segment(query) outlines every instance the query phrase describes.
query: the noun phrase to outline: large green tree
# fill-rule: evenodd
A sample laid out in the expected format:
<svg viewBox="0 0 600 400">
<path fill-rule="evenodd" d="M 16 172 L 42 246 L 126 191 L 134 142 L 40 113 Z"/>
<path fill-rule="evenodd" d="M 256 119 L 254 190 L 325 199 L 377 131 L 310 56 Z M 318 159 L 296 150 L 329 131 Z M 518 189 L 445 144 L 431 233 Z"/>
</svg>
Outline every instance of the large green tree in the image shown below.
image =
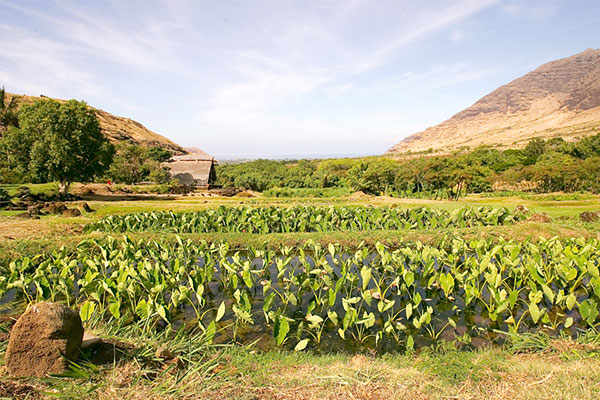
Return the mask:
<svg viewBox="0 0 600 400">
<path fill-rule="evenodd" d="M 23 107 L 19 114 L 19 129 L 11 129 L 3 140 L 3 145 L 7 150 L 12 167 L 22 170 L 30 180 L 42 182 L 57 181 L 59 185 L 59 193 L 65 196 L 71 183 L 75 181 L 88 182 L 101 175 L 111 164 L 114 148 L 102 133 L 96 115 L 85 103 L 73 100 L 63 103 L 48 99 L 44 99 Z"/>
<path fill-rule="evenodd" d="M 17 103 L 15 97 L 11 97 L 10 101 L 6 101 L 6 96 L 4 86 L 0 90 L 0 135 L 10 126 L 18 126 Z"/>
</svg>

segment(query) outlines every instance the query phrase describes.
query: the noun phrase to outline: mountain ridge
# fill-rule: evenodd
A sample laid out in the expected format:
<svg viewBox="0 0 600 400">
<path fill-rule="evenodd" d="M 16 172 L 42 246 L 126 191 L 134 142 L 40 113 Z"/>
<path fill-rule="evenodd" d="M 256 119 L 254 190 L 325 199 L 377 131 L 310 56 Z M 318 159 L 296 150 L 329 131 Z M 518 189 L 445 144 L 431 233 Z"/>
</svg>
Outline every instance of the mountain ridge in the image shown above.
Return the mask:
<svg viewBox="0 0 600 400">
<path fill-rule="evenodd" d="M 429 151 L 447 153 L 465 146 L 474 147 L 481 145 L 489 145 L 503 148 L 522 147 L 533 137 L 549 138 L 559 136 L 567 140 L 574 140 L 600 131 L 600 50 L 588 49 L 573 56 L 552 61 L 500 87 L 478 100 L 474 104 L 435 126 L 409 136 L 389 149 L 386 154 L 412 153 Z"/>
</svg>

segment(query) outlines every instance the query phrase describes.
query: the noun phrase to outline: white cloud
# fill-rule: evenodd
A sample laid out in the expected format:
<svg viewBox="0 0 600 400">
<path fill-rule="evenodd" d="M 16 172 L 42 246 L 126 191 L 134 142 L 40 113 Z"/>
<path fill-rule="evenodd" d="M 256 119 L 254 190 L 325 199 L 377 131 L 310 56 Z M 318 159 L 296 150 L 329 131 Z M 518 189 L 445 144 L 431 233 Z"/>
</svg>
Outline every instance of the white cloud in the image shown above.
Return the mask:
<svg viewBox="0 0 600 400">
<path fill-rule="evenodd" d="M 515 17 L 521 17 L 523 16 L 539 18 L 546 18 L 555 15 L 561 7 L 555 2 L 544 0 L 545 1 L 535 0 L 530 0 L 526 2 L 522 1 L 505 3 L 502 7 L 505 12 Z"/>
</svg>

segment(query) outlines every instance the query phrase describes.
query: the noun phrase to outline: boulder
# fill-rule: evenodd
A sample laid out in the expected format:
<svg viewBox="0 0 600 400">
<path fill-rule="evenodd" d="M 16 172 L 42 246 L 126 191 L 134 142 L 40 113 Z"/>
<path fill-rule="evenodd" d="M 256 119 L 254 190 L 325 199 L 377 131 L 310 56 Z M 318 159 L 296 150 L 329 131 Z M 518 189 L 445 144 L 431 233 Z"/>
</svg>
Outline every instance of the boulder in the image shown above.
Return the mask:
<svg viewBox="0 0 600 400">
<path fill-rule="evenodd" d="M 584 212 L 580 213 L 580 219 L 584 222 L 595 222 L 600 220 L 600 211 L 596 212 Z"/>
<path fill-rule="evenodd" d="M 42 214 L 42 212 L 43 204 L 39 203 L 37 203 L 27 207 L 27 212 L 31 215 L 38 215 Z"/>
<path fill-rule="evenodd" d="M 65 209 L 62 214 L 63 216 L 70 217 L 78 217 L 82 215 L 81 211 L 78 209 Z"/>
<path fill-rule="evenodd" d="M 45 211 L 52 214 L 62 214 L 67 208 L 65 204 L 61 202 L 56 202 L 48 205 L 44 208 L 44 212 Z"/>
<path fill-rule="evenodd" d="M 79 354 L 84 332 L 81 319 L 76 311 L 61 304 L 44 302 L 31 305 L 17 321 L 11 331 L 8 345 L 5 356 L 5 364 L 8 371 L 12 376 L 23 377 L 29 376 L 42 377 L 48 374 L 57 374 L 65 372 L 68 368 L 70 360 L 75 360 Z"/>
<path fill-rule="evenodd" d="M 83 201 L 79 203 L 79 206 L 83 213 L 84 212 L 89 213 L 94 211 L 88 204 L 87 202 Z"/>
</svg>

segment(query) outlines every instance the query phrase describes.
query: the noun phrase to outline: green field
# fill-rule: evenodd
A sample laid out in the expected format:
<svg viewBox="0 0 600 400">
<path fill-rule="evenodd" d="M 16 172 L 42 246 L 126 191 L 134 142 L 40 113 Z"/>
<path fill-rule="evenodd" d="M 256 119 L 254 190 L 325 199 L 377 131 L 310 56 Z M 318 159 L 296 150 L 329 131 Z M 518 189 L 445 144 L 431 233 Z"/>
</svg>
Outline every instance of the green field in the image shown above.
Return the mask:
<svg viewBox="0 0 600 400">
<path fill-rule="evenodd" d="M 157 197 L 132 201 L 118 198 L 86 198 L 93 211 L 76 217 L 45 215 L 38 219 L 20 219 L 17 211 L 0 211 L 0 295 L 11 290 L 14 300 L 0 306 L 2 314 L 18 313 L 30 301 L 55 300 L 79 308 L 87 329 L 117 345 L 123 355 L 107 364 L 94 363 L 94 354 L 84 354 L 67 378 L 13 380 L 0 373 L 0 396 L 90 398 L 234 398 L 245 399 L 318 398 L 388 398 L 391 392 L 403 397 L 430 399 L 465 398 L 595 399 L 600 395 L 598 315 L 600 280 L 598 275 L 600 222 L 581 222 L 579 213 L 600 210 L 599 196 L 513 196 L 496 197 L 470 196 L 459 201 L 412 200 L 370 196 L 325 198 L 309 197 Z M 510 219 L 496 219 L 487 216 L 451 218 L 466 209 L 506 209 Z M 178 356 L 181 364 L 169 364 L 154 353 L 164 345 Z M 529 207 L 529 214 L 512 220 L 517 204 Z M 528 222 L 527 216 L 546 213 L 550 222 Z M 351 220 L 364 219 L 365 226 L 340 222 L 351 211 Z M 128 228 L 123 221 L 135 213 L 141 222 Z M 321 215 L 326 221 L 301 222 L 310 215 Z M 8 332 L 11 321 L 0 322 L 0 331 Z M 34 190 L 45 191 L 51 187 L 38 186 Z M 0 340 L 0 354 L 7 344 Z"/>
</svg>

